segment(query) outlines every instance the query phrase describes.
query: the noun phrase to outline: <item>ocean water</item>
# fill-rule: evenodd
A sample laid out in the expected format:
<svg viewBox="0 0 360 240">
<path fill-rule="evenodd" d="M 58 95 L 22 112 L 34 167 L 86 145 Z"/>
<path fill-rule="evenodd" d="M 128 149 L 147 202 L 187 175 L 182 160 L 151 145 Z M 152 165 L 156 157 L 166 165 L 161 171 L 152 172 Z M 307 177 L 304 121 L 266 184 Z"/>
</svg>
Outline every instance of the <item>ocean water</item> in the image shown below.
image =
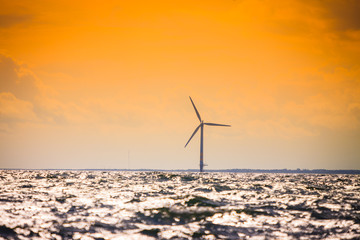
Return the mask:
<svg viewBox="0 0 360 240">
<path fill-rule="evenodd" d="M 0 239 L 169 239 L 360 239 L 360 175 L 280 174 L 218 173 L 195 173 L 88 171 L 39 171 L 1 170 L 0 175 Z"/>
</svg>

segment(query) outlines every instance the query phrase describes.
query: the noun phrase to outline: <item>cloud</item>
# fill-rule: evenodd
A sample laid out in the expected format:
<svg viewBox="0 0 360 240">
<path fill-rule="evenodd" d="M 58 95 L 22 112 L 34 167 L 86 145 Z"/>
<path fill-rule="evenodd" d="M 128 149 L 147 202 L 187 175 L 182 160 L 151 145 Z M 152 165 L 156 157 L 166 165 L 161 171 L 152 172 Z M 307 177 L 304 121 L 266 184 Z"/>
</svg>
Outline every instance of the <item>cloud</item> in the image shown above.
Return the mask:
<svg viewBox="0 0 360 240">
<path fill-rule="evenodd" d="M 1 78 L 0 92 L 10 92 L 15 95 L 19 99 L 27 101 L 34 101 L 35 97 L 40 94 L 40 83 L 30 71 L 26 67 L 26 66 L 19 63 L 7 56 L 0 54 L 0 80 Z"/>
<path fill-rule="evenodd" d="M 351 104 L 349 107 L 349 111 L 360 123 L 360 103 L 356 103 L 358 104 Z"/>
<path fill-rule="evenodd" d="M 56 99 L 49 96 L 54 92 L 33 74 L 25 65 L 20 63 L 8 56 L 0 54 L 0 76 L 1 82 L 0 86 L 1 102 L 1 116 L 0 121 L 12 125 L 19 122 L 30 121 L 54 122 L 63 123 L 67 121 L 65 112 L 66 106 Z"/>
<path fill-rule="evenodd" d="M 102 98 L 91 97 L 75 101 L 62 98 L 62 93 L 44 84 L 26 65 L 19 62 L 8 56 L 0 54 L 0 80 L 1 107 L 0 123 L 7 124 L 13 126 L 18 123 L 27 121 L 31 122 L 53 124 L 101 124 L 120 125 L 130 127 L 140 126 L 144 121 L 144 116 L 150 117 L 153 103 L 151 100 L 145 101 L 146 97 L 136 98 L 130 94 L 121 94 L 110 97 Z M 146 104 L 145 108 L 142 104 Z"/>
<path fill-rule="evenodd" d="M 3 92 L 4 93 L 0 93 L 0 122 L 12 123 L 21 122 L 36 121 L 37 117 L 33 110 L 33 104 L 29 102 L 18 99 L 11 93 Z"/>
<path fill-rule="evenodd" d="M 246 131 L 248 136 L 260 138 L 274 138 L 274 137 L 286 139 L 291 139 L 301 137 L 317 136 L 316 132 L 310 130 L 305 127 L 298 126 L 288 119 L 284 118 L 279 119 L 257 120 L 249 121 L 246 126 Z"/>
<path fill-rule="evenodd" d="M 28 22 L 28 21 L 33 19 L 33 16 L 31 15 L 17 15 L 5 14 L 1 14 L 0 17 L 0 28 L 6 28 L 23 23 Z"/>
<path fill-rule="evenodd" d="M 322 9 L 323 15 L 326 18 L 331 21 L 333 27 L 337 30 L 343 31 L 352 30 L 360 30 L 360 14 L 359 16 L 360 8 L 360 1 L 356 0 L 332 0 L 322 1 L 318 0 L 317 2 Z"/>
<path fill-rule="evenodd" d="M 40 93 L 39 82 L 29 70 L 23 65 L 17 62 L 10 57 L 0 54 L 0 128 L 1 132 L 10 132 L 10 129 L 17 124 L 28 122 L 34 123 L 40 120 L 34 110 L 35 108 L 35 99 Z"/>
<path fill-rule="evenodd" d="M 360 12 L 360 1 L 354 0 L 311 0 L 301 1 L 297 0 L 281 1 L 264 1 L 266 8 L 264 11 L 263 15 L 259 15 L 260 18 L 266 15 L 266 21 L 261 24 L 266 27 L 265 31 L 269 31 L 280 34 L 281 36 L 286 38 L 293 37 L 295 39 L 303 37 L 304 44 L 306 41 L 315 42 L 318 38 L 324 45 L 324 40 L 360 40 L 360 18 L 358 13 Z"/>
</svg>

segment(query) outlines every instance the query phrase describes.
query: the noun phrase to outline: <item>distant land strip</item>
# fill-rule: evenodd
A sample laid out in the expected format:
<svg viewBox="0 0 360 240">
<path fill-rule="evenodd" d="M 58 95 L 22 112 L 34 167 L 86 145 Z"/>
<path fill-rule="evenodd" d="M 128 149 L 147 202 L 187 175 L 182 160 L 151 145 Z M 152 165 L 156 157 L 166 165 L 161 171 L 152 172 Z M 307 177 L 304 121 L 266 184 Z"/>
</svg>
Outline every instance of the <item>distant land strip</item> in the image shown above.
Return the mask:
<svg viewBox="0 0 360 240">
<path fill-rule="evenodd" d="M 338 170 L 316 169 L 260 169 L 209 169 L 204 172 L 217 172 L 222 173 L 220 172 L 233 173 L 279 173 L 300 174 L 360 174 L 360 170 Z M 23 170 L 36 171 L 40 170 L 57 171 L 130 171 L 163 172 L 199 172 L 199 169 L 176 169 L 172 170 L 156 169 L 32 169 L 10 168 L 0 168 L 0 170 Z"/>
</svg>

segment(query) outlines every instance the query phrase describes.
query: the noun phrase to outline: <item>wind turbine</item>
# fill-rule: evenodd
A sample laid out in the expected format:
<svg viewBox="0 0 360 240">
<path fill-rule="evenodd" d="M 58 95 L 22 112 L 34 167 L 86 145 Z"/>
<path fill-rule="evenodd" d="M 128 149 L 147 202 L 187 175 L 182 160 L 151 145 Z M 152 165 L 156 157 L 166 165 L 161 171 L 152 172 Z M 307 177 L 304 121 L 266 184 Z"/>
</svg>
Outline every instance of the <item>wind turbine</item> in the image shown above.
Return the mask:
<svg viewBox="0 0 360 240">
<path fill-rule="evenodd" d="M 217 126 L 232 127 L 229 125 L 220 124 L 212 123 L 206 123 L 202 120 L 198 111 L 194 103 L 191 98 L 192 97 L 189 97 L 191 102 L 193 106 L 197 116 L 200 122 L 199 126 L 197 127 L 186 144 L 184 148 L 185 148 L 199 129 L 199 128 L 201 129 L 200 142 L 200 172 L 203 172 L 203 168 L 204 164 L 203 159 L 203 133 L 204 125 L 213 126 Z"/>
</svg>

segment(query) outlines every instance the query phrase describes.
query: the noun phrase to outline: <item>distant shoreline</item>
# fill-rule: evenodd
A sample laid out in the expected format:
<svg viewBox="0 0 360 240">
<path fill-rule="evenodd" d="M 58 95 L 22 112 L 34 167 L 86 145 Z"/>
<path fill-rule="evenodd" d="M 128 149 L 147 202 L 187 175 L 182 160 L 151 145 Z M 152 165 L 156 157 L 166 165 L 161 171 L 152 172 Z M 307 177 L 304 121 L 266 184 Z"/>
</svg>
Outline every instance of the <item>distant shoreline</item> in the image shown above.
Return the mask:
<svg viewBox="0 0 360 240">
<path fill-rule="evenodd" d="M 248 169 L 209 169 L 204 172 L 217 172 L 222 173 L 220 172 L 235 173 L 278 173 L 301 174 L 360 174 L 360 170 L 338 170 L 316 169 L 311 169 L 313 170 L 305 169 Z M 38 171 L 42 170 L 49 171 L 134 171 L 155 172 L 199 172 L 199 169 L 175 169 L 171 170 L 161 169 L 32 169 L 10 168 L 0 168 L 0 170 L 19 170 Z"/>
</svg>

